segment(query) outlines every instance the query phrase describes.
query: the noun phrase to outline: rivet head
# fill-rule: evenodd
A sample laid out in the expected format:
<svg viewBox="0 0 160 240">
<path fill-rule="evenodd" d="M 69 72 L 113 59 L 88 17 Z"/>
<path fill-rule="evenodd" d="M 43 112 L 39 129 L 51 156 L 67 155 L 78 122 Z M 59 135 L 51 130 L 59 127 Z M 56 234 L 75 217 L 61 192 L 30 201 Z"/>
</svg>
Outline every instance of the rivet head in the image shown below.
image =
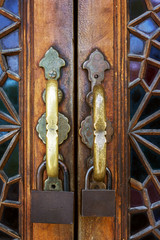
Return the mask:
<svg viewBox="0 0 160 240">
<path fill-rule="evenodd" d="M 54 78 L 56 78 L 57 74 L 56 71 L 51 70 L 53 71 L 49 72 L 49 77 Z"/>
<path fill-rule="evenodd" d="M 94 77 L 96 79 L 98 79 L 99 75 L 97 74 L 95 74 Z"/>
</svg>

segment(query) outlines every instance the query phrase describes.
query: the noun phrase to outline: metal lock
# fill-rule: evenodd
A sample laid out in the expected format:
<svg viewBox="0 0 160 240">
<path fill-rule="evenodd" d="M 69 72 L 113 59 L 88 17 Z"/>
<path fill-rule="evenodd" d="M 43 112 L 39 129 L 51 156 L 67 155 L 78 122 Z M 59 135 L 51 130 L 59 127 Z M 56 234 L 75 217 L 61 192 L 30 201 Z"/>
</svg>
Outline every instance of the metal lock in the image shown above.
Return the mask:
<svg viewBox="0 0 160 240">
<path fill-rule="evenodd" d="M 111 190 L 112 184 L 112 176 L 110 171 L 107 167 L 106 169 L 106 172 L 108 177 L 107 186 L 108 189 L 88 189 L 89 181 L 90 174 L 91 174 L 94 168 L 93 166 L 89 168 L 86 174 L 85 181 L 85 189 L 82 190 L 82 216 L 101 217 L 111 217 L 115 216 L 115 190 Z"/>
<path fill-rule="evenodd" d="M 69 192 L 69 176 L 68 171 L 66 166 L 63 162 L 59 161 L 60 166 L 63 171 L 64 177 L 64 191 L 43 191 L 43 181 L 42 183 L 43 175 L 44 171 L 46 167 L 46 161 L 44 161 L 40 166 L 37 173 L 37 190 L 32 190 L 31 195 L 31 221 L 35 223 L 44 223 L 65 224 L 72 224 L 73 222 L 73 214 L 74 198 L 74 194 L 73 192 Z"/>
</svg>

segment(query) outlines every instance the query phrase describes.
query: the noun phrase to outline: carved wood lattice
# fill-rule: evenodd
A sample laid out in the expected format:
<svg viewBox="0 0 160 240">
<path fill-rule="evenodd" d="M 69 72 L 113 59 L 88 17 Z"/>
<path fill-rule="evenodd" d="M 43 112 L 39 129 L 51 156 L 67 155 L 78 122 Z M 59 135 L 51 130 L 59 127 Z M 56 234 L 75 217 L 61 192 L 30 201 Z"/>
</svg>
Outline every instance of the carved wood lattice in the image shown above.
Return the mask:
<svg viewBox="0 0 160 240">
<path fill-rule="evenodd" d="M 160 164 L 157 162 L 160 162 L 160 2 L 152 0 L 134 1 L 130 0 L 130 10 L 130 14 L 136 10 L 131 9 L 135 7 L 136 2 L 138 2 L 139 9 L 143 4 L 145 10 L 137 9 L 142 12 L 139 16 L 131 17 L 131 20 L 128 25 L 128 28 L 130 36 L 130 51 L 128 55 L 130 66 L 130 81 L 129 85 L 130 103 L 130 110 L 131 116 L 129 124 L 129 131 L 130 147 L 134 153 L 130 160 L 131 170 L 131 176 L 130 180 L 132 192 L 131 197 L 130 216 L 131 228 L 130 239 L 160 239 Z M 138 222 L 139 226 L 138 227 L 134 227 L 136 216 L 140 218 L 143 215 L 148 220 L 140 226 L 140 221 Z"/>
<path fill-rule="evenodd" d="M 1 152 L 3 152 L 2 156 L 0 160 L 0 186 L 1 190 L 0 201 L 0 239 L 20 239 L 18 223 L 18 217 L 17 213 L 21 205 L 19 194 L 19 184 L 21 177 L 18 170 L 17 174 L 11 176 L 7 174 L 5 168 L 8 161 L 12 161 L 12 155 L 18 143 L 20 132 L 20 120 L 16 108 L 8 95 L 8 91 L 13 91 L 12 84 L 17 83 L 17 89 L 19 85 L 20 77 L 18 73 L 19 72 L 19 64 L 14 61 L 10 61 L 11 57 L 18 57 L 21 50 L 19 46 L 19 32 L 21 21 L 19 14 L 19 0 L 10 1 L 8 0 L 0 0 L 0 19 L 1 17 L 0 26 L 0 65 L 1 69 L 0 80 L 0 109 L 0 144 Z M 5 82 L 6 84 L 8 80 L 13 83 L 7 88 L 7 84 L 5 87 Z M 6 143 L 6 149 L 3 150 L 3 144 Z M 8 199 L 8 195 L 11 190 L 13 192 Z M 5 218 L 12 217 L 9 221 Z M 16 216 L 13 215 L 16 210 Z M 16 159 L 17 163 L 20 159 Z M 13 70 L 17 68 L 18 70 Z"/>
</svg>

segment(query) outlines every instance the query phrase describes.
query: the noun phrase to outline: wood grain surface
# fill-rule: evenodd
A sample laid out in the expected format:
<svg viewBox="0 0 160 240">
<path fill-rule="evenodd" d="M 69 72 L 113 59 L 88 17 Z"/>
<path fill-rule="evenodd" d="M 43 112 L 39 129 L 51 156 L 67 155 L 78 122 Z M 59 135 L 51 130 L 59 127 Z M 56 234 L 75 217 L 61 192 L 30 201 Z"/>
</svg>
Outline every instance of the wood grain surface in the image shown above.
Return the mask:
<svg viewBox="0 0 160 240">
<path fill-rule="evenodd" d="M 113 26 L 113 1 L 105 0 L 96 1 L 94 0 L 79 0 L 78 7 L 78 128 L 80 128 L 81 121 L 85 119 L 90 113 L 90 109 L 85 100 L 87 94 L 90 90 L 90 83 L 88 79 L 88 72 L 82 69 L 83 62 L 87 59 L 91 52 L 97 48 L 103 53 L 105 57 L 111 65 L 111 69 L 105 73 L 105 80 L 103 81 L 103 85 L 105 90 L 106 98 L 106 112 L 107 118 L 111 121 L 114 128 L 114 114 L 113 110 L 114 106 L 113 98 L 114 90 L 114 51 L 113 32 L 114 34 Z M 78 240 L 91 240 L 104 239 L 109 240 L 114 239 L 114 218 L 102 218 L 82 217 L 80 213 L 81 211 L 81 191 L 84 187 L 84 182 L 85 176 L 87 169 L 87 158 L 91 155 L 90 150 L 82 142 L 79 136 L 78 149 L 78 217 L 79 226 L 78 231 Z M 107 157 L 108 167 L 111 169 L 113 177 L 113 187 L 114 185 L 114 166 L 115 162 L 114 155 L 114 136 L 113 139 L 107 147 Z"/>
<path fill-rule="evenodd" d="M 30 150 L 28 148 L 28 155 L 30 151 L 30 166 L 31 172 L 28 172 L 28 185 L 30 176 L 31 184 L 30 189 L 36 189 L 36 175 L 38 167 L 43 160 L 45 153 L 45 146 L 39 138 L 36 131 L 36 127 L 38 120 L 45 111 L 45 105 L 42 99 L 42 94 L 46 86 L 46 80 L 44 76 L 44 70 L 39 67 L 39 63 L 48 49 L 52 46 L 59 52 L 61 57 L 66 61 L 66 65 L 61 72 L 61 77 L 58 81 L 59 87 L 63 92 L 64 95 L 63 100 L 59 106 L 59 112 L 63 113 L 67 117 L 68 117 L 71 128 L 68 139 L 60 146 L 59 151 L 63 156 L 70 174 L 70 185 L 72 192 L 74 189 L 74 177 L 73 173 L 74 163 L 74 127 L 73 114 L 74 94 L 73 89 L 74 87 L 73 72 L 73 1 L 71 0 L 45 0 L 47 1 L 39 0 L 34 0 L 26 4 L 29 16 L 26 16 L 27 20 L 27 30 L 30 35 L 28 42 L 30 49 L 26 45 L 26 49 L 30 51 L 30 58 L 31 62 L 29 66 L 30 76 L 32 78 L 27 80 L 31 82 L 27 94 L 29 95 L 27 101 L 30 102 L 30 112 L 28 112 L 28 117 L 31 121 L 30 128 L 30 136 L 26 131 L 26 133 L 30 139 Z M 28 227 L 30 224 L 30 229 L 28 229 L 28 236 L 26 233 L 26 239 L 42 240 L 55 239 L 53 240 L 68 239 L 73 239 L 73 233 L 74 225 L 34 224 L 32 225 L 29 218 L 30 214 L 28 213 L 27 217 Z M 28 191 L 28 203 L 29 205 L 30 194 Z M 30 209 L 30 205 L 27 210 L 28 212 Z M 29 165 L 27 170 L 29 171 Z"/>
<path fill-rule="evenodd" d="M 24 83 L 24 131 L 23 135 L 24 139 L 24 194 L 23 215 L 23 231 L 25 240 L 39 240 L 43 239 L 64 240 L 127 240 L 127 224 L 128 178 L 127 167 L 128 169 L 127 150 L 127 101 L 127 13 L 127 4 L 125 0 L 77 0 L 78 9 L 75 8 L 74 17 L 73 16 L 73 0 L 29 0 L 24 2 L 23 10 L 24 18 L 24 29 L 21 34 L 23 35 L 24 43 L 23 53 L 24 55 L 23 65 Z M 45 88 L 46 82 L 44 75 L 44 70 L 39 67 L 39 62 L 47 50 L 52 46 L 59 50 L 60 55 L 67 63 L 65 68 L 61 72 L 61 78 L 59 81 L 59 85 L 64 94 L 63 102 L 59 106 L 59 111 L 66 115 L 69 119 L 71 130 L 68 140 L 60 147 L 60 152 L 64 155 L 64 160 L 68 167 L 70 175 L 70 184 L 72 192 L 76 189 L 78 197 L 75 202 L 75 234 L 73 225 L 33 224 L 30 221 L 30 191 L 36 188 L 36 174 L 38 166 L 42 162 L 45 152 L 45 146 L 38 137 L 36 130 L 37 121 L 45 111 L 45 106 L 42 100 L 42 93 Z M 112 123 L 114 130 L 114 135 L 112 140 L 107 147 L 107 160 L 108 166 L 112 172 L 113 180 L 112 188 L 116 190 L 116 218 L 89 218 L 81 216 L 81 190 L 84 189 L 84 181 L 87 168 L 87 160 L 90 155 L 90 150 L 83 144 L 79 135 L 80 122 L 90 115 L 90 108 L 87 104 L 85 98 L 90 89 L 90 84 L 87 71 L 82 69 L 82 64 L 97 47 L 100 50 L 111 65 L 111 69 L 105 72 L 105 78 L 103 82 L 106 96 L 106 113 L 107 117 Z M 73 22 L 75 23 L 74 31 L 77 36 L 78 45 L 74 45 Z M 74 64 L 77 60 L 78 68 L 77 76 L 73 75 L 75 70 Z M 76 141 L 74 136 L 78 136 L 78 150 L 75 146 Z M 74 59 L 74 52 L 78 47 L 77 59 Z M 74 116 L 74 106 L 77 110 L 77 116 Z M 79 21 L 77 26 L 74 21 Z M 74 84 L 78 86 L 74 90 Z M 74 170 L 77 165 L 77 171 Z"/>
</svg>

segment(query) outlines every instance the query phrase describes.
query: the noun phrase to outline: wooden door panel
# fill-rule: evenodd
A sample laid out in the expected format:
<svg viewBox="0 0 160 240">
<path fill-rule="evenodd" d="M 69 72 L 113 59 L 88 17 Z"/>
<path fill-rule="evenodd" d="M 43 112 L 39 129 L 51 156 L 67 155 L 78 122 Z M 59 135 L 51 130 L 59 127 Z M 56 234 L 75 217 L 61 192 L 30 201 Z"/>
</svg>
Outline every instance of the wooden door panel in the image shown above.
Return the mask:
<svg viewBox="0 0 160 240">
<path fill-rule="evenodd" d="M 27 198 L 30 198 L 30 189 L 36 189 L 36 176 L 37 170 L 45 155 L 45 146 L 39 138 L 36 130 L 36 126 L 39 119 L 45 111 L 45 105 L 42 99 L 42 94 L 46 86 L 46 81 L 43 69 L 39 67 L 39 63 L 48 49 L 52 46 L 60 53 L 60 56 L 66 61 L 66 67 L 61 70 L 61 77 L 58 81 L 59 87 L 63 92 L 63 100 L 59 106 L 59 112 L 63 113 L 67 117 L 68 117 L 71 128 L 68 139 L 60 146 L 59 151 L 64 156 L 64 161 L 68 168 L 70 176 L 70 187 L 73 192 L 74 188 L 74 137 L 73 133 L 74 129 L 74 117 L 73 106 L 74 102 L 73 99 L 74 95 L 73 91 L 74 87 L 73 72 L 74 67 L 73 60 L 73 7 L 73 3 L 71 0 L 67 1 L 41 1 L 32 1 L 31 5 L 27 4 L 30 16 L 28 16 L 28 21 L 30 21 L 30 29 L 28 29 L 30 36 L 30 42 L 27 43 L 31 46 L 30 55 L 31 64 L 29 66 L 31 72 L 30 86 L 31 96 L 28 96 L 31 102 L 30 107 L 30 112 L 29 112 L 31 124 L 30 129 L 30 148 L 31 155 L 30 162 L 31 174 L 27 177 L 31 179 L 31 187 L 28 192 Z M 32 227 L 30 234 L 25 237 L 28 239 L 73 239 L 73 233 L 74 225 L 40 224 L 34 223 L 32 226 L 31 222 L 27 225 Z M 29 221 L 29 215 L 27 220 Z"/>
<path fill-rule="evenodd" d="M 88 78 L 88 72 L 82 68 L 83 63 L 87 60 L 91 52 L 97 49 L 101 51 L 111 66 L 110 70 L 106 71 L 104 80 L 102 83 L 104 87 L 106 96 L 106 111 L 107 117 L 112 123 L 114 131 L 116 127 L 114 124 L 114 110 L 113 112 L 114 104 L 113 100 L 114 88 L 114 53 L 113 49 L 114 45 L 113 37 L 114 33 L 113 16 L 113 1 L 106 1 L 100 0 L 97 5 L 97 1 L 89 0 L 85 1 L 81 0 L 78 3 L 78 75 L 78 130 L 81 126 L 81 123 L 86 117 L 90 115 L 91 110 L 86 101 L 86 96 L 91 90 L 91 84 Z M 114 217 L 103 218 L 83 217 L 81 215 L 81 190 L 84 189 L 84 185 L 85 175 L 88 169 L 87 160 L 91 155 L 91 151 L 82 142 L 82 141 L 79 135 L 78 148 L 78 217 L 79 226 L 78 231 L 78 239 L 114 239 Z M 115 161 L 114 154 L 114 142 L 115 138 L 113 137 L 112 141 L 107 147 L 107 166 L 111 169 L 113 177 L 113 189 L 115 185 L 114 177 L 115 175 L 114 168 Z"/>
<path fill-rule="evenodd" d="M 1 208 L 0 208 L 0 239 L 39 239 L 71 240 L 160 239 L 159 221 L 159 194 L 160 173 L 159 173 L 159 79 L 160 57 L 159 56 L 160 3 L 156 0 L 30 0 L 29 1 L 7 0 L 0 1 L 0 98 L 3 104 L 0 103 L 1 110 L 9 115 L 0 112 L 0 131 L 3 136 L 0 138 L 0 152 L 3 155 L 0 162 Z M 36 172 L 45 154 L 45 146 L 39 138 L 36 130 L 38 120 L 45 111 L 45 105 L 41 96 L 46 86 L 46 81 L 43 69 L 39 67 L 39 63 L 48 49 L 52 46 L 61 54 L 67 65 L 61 70 L 61 78 L 58 80 L 59 87 L 64 93 L 63 101 L 59 104 L 59 111 L 67 116 L 72 127 L 67 140 L 59 148 L 70 173 L 70 190 L 75 191 L 75 216 L 73 225 L 39 224 L 30 222 L 31 190 L 36 189 Z M 82 141 L 79 131 L 82 121 L 91 114 L 91 109 L 85 99 L 91 88 L 87 70 L 84 70 L 82 66 L 92 52 L 96 49 L 102 52 L 106 60 L 110 63 L 110 70 L 107 70 L 102 84 L 105 90 L 107 118 L 111 121 L 114 130 L 112 141 L 107 145 L 107 165 L 112 173 L 112 187 L 116 192 L 116 217 L 81 217 L 81 190 L 84 189 L 85 175 L 91 163 L 89 160 L 92 151 Z M 9 164 L 17 142 L 19 140 L 19 171 L 8 179 L 5 174 L 8 174 L 5 165 Z M 10 81 L 19 85 L 19 117 L 14 110 L 17 107 L 6 85 Z M 8 192 L 13 184 L 20 183 L 18 201 L 8 200 Z M 19 229 L 9 216 L 13 212 L 5 209 L 15 209 L 17 222 L 19 219 Z M 13 33 L 14 37 L 7 48 L 7 38 Z M 7 20 L 8 25 L 4 27 L 4 16 L 11 20 Z M 3 144 L 12 139 L 12 142 L 8 145 Z M 19 117 L 22 125 L 20 134 Z M 14 57 L 14 67 L 11 65 Z M 14 45 L 19 40 L 19 45 Z M 16 65 L 19 58 L 19 65 Z M 5 90 L 9 98 L 4 93 Z"/>
</svg>

